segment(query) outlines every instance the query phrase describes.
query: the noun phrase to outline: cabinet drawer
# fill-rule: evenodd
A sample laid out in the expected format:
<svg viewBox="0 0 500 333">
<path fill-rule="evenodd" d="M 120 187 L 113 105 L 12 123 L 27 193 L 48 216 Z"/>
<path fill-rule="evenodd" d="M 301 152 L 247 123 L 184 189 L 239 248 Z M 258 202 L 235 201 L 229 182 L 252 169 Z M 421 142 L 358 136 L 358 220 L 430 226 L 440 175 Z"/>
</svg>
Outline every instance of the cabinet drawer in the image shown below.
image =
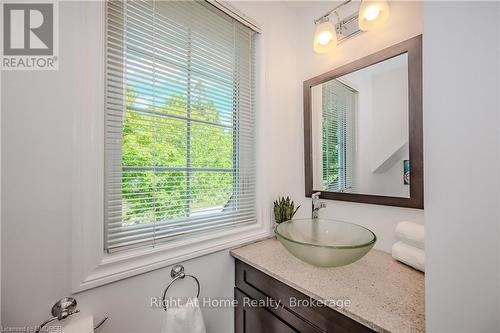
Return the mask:
<svg viewBox="0 0 500 333">
<path fill-rule="evenodd" d="M 258 301 L 269 301 L 269 297 L 262 296 L 252 297 L 235 287 L 235 296 L 238 301 L 238 305 L 236 309 L 235 319 L 236 327 L 245 327 L 247 328 L 246 332 L 256 333 L 261 332 L 275 332 L 267 330 L 260 331 L 258 330 L 249 330 L 248 327 L 255 327 L 259 325 L 267 326 L 267 323 L 263 322 L 259 324 L 249 324 L 242 323 L 242 320 L 249 320 L 249 317 L 241 317 L 241 310 L 246 309 L 255 313 L 250 314 L 250 318 L 256 319 L 256 313 L 260 310 L 265 311 L 274 317 L 279 318 L 280 322 L 285 324 L 290 328 L 297 332 L 304 333 L 321 333 L 322 331 L 313 325 L 312 325 L 286 308 L 281 306 L 277 307 L 273 304 L 269 307 L 254 305 L 248 305 L 249 302 Z M 260 314 L 261 319 L 265 318 L 264 314 Z M 277 331 L 281 332 L 281 329 Z"/>
<path fill-rule="evenodd" d="M 258 307 L 247 306 L 244 299 L 247 295 L 235 288 L 235 298 L 239 304 L 236 310 L 235 319 L 235 333 L 257 333 L 261 332 L 272 333 L 297 333 L 299 331 L 292 327 L 290 325 L 280 318 L 264 308 Z"/>
<path fill-rule="evenodd" d="M 351 319 L 328 307 L 320 307 L 308 306 L 292 307 L 290 300 L 311 301 L 309 297 L 249 265 L 235 259 L 235 271 L 236 287 L 251 298 L 258 300 L 263 300 L 270 298 L 280 302 L 283 306 L 277 309 L 272 308 L 268 308 L 268 311 L 283 319 L 293 327 L 300 326 L 299 332 L 316 332 L 355 333 L 374 332 L 373 330 Z"/>
</svg>

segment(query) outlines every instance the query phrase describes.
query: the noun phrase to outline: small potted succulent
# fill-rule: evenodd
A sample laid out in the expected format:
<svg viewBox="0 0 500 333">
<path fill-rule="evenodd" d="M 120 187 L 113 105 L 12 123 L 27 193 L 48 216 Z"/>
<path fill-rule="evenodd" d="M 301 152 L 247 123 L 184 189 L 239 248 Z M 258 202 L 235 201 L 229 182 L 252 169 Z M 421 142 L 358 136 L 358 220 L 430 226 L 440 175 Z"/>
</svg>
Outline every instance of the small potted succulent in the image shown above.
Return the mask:
<svg viewBox="0 0 500 333">
<path fill-rule="evenodd" d="M 278 224 L 287 221 L 291 220 L 297 211 L 300 207 L 300 205 L 295 208 L 294 203 L 288 196 L 286 197 L 281 197 L 273 203 L 274 207 L 274 213 L 275 223 Z"/>
</svg>

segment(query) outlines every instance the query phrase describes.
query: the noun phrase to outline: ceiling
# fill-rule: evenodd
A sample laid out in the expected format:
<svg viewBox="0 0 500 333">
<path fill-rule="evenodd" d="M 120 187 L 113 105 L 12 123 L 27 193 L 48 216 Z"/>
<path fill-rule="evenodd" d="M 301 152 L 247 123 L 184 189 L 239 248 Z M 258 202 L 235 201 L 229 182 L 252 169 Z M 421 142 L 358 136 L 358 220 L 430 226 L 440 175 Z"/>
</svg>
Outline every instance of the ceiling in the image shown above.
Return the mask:
<svg viewBox="0 0 500 333">
<path fill-rule="evenodd" d="M 294 13 L 298 15 L 307 11 L 312 11 L 321 13 L 329 8 L 333 8 L 341 2 L 339 1 L 283 1 Z M 322 14 L 317 14 L 320 15 Z"/>
<path fill-rule="evenodd" d="M 330 0 L 318 1 L 312 0 L 310 1 L 283 1 L 288 8 L 297 15 L 300 15 L 304 13 L 312 13 L 315 17 L 319 17 L 331 10 L 345 1 L 336 1 Z M 348 7 L 352 7 L 351 4 L 348 6 L 346 6 L 346 10 L 350 11 Z M 357 6 L 354 3 L 353 6 Z"/>
</svg>

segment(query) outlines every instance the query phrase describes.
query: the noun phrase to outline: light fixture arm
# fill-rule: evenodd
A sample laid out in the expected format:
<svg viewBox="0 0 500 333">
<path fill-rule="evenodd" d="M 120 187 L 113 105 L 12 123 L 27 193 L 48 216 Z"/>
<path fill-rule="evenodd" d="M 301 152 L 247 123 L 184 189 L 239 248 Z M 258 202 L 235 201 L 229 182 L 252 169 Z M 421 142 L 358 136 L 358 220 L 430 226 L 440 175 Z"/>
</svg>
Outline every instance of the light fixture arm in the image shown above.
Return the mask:
<svg viewBox="0 0 500 333">
<path fill-rule="evenodd" d="M 336 27 L 337 33 L 338 34 L 342 35 L 342 29 L 343 31 L 344 24 L 339 15 L 337 10 L 336 10 L 332 13 L 336 15 L 337 21 L 338 23 Z"/>
<path fill-rule="evenodd" d="M 334 13 L 336 13 L 338 20 L 339 18 L 339 23 L 341 22 L 337 12 L 336 11 L 340 8 L 346 5 L 351 2 L 353 1 L 351 0 L 347 0 L 345 1 L 334 8 L 322 16 L 315 20 L 314 21 L 315 24 L 322 22 Z"/>
</svg>

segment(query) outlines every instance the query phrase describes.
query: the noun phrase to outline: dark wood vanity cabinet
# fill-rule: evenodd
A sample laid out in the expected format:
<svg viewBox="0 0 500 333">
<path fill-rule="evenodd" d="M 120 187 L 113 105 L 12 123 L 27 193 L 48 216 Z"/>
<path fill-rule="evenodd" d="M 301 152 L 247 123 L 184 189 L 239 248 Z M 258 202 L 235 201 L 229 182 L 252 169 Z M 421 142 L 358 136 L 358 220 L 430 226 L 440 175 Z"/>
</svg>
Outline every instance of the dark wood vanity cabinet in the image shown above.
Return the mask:
<svg viewBox="0 0 500 333">
<path fill-rule="evenodd" d="M 357 322 L 326 306 L 304 306 L 295 306 L 299 304 L 311 304 L 311 298 L 245 263 L 235 258 L 235 298 L 237 302 L 235 309 L 235 333 L 278 333 L 299 332 L 308 333 L 331 332 L 339 333 L 350 332 L 375 332 L 369 328 Z"/>
</svg>

